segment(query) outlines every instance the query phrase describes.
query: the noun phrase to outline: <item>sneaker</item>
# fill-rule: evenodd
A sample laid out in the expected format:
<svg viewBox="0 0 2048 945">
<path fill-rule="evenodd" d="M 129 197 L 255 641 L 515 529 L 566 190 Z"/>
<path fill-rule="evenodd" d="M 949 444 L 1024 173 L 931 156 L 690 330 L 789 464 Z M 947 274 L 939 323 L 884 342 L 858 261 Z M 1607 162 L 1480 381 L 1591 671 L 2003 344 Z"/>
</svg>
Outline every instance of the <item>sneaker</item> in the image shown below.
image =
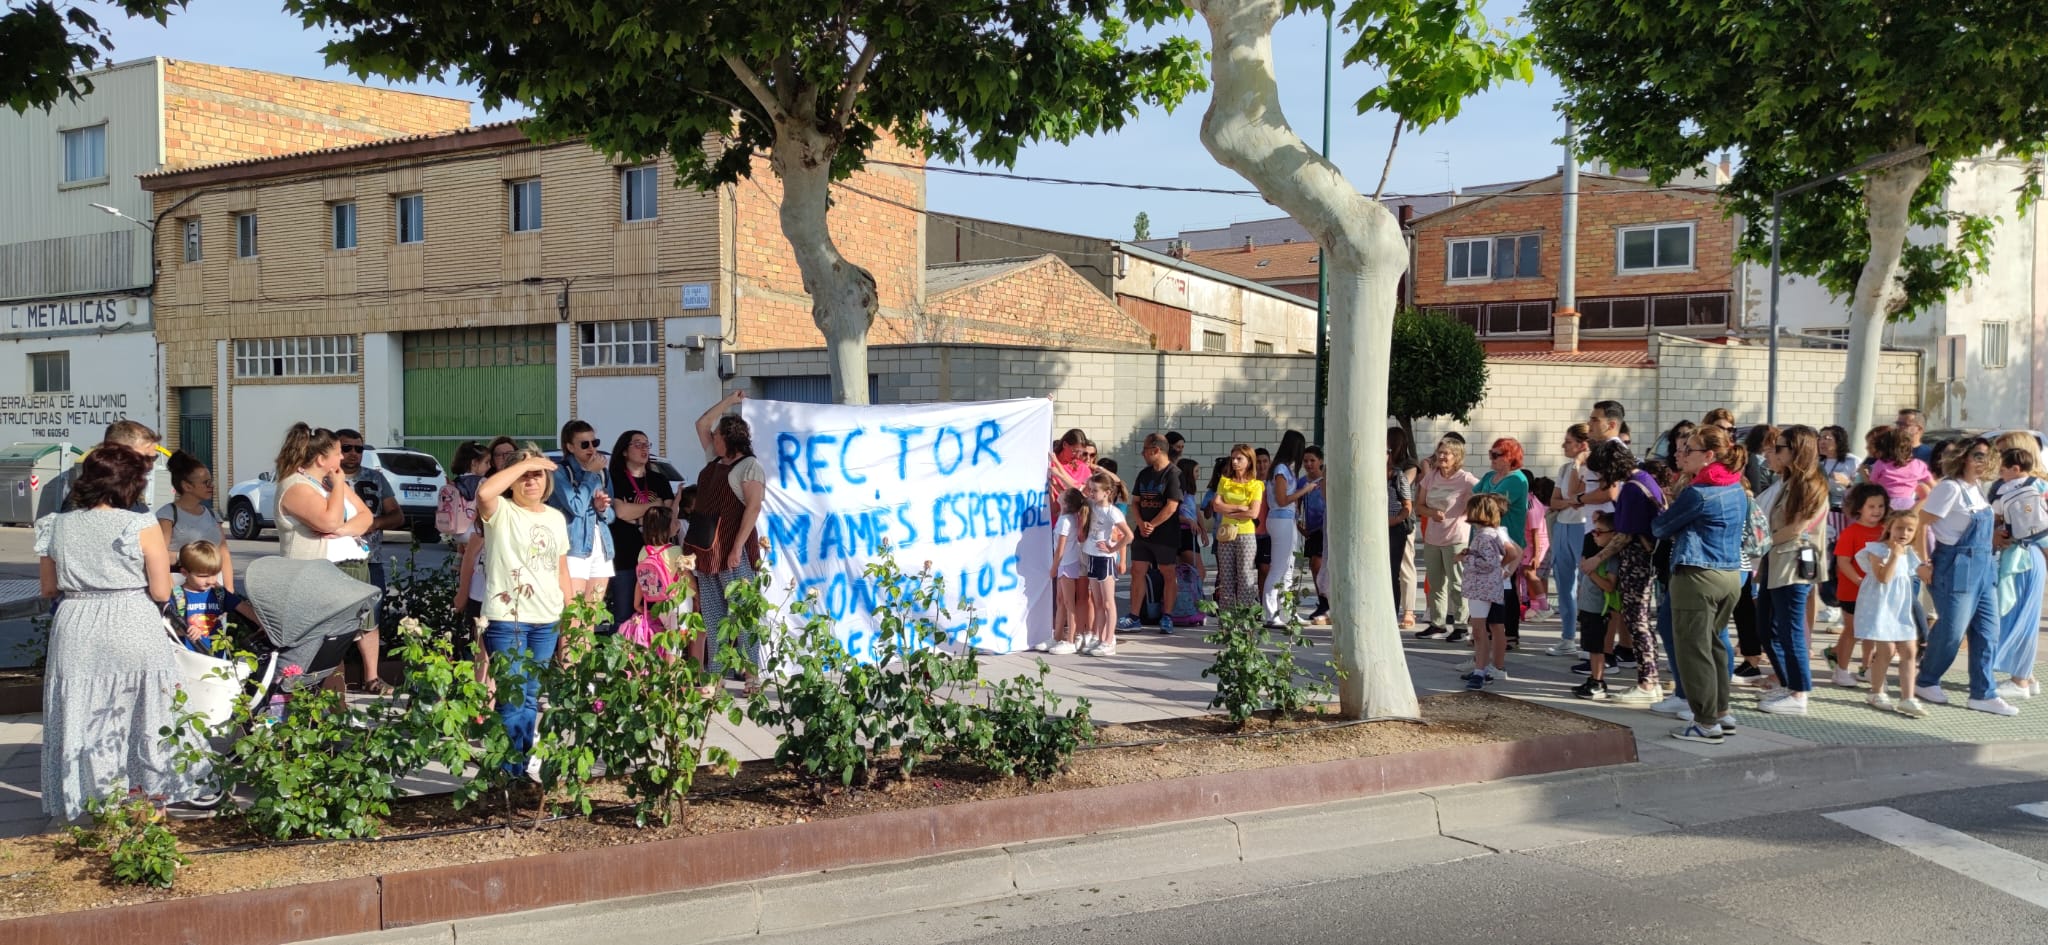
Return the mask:
<svg viewBox="0 0 2048 945">
<path fill-rule="evenodd" d="M 1518 637 L 1510 637 L 1505 645 L 1505 649 L 1510 652 L 1518 651 L 1520 642 Z"/>
<path fill-rule="evenodd" d="M 1674 738 L 1687 741 L 1705 744 L 1721 744 L 1724 739 L 1724 734 L 1718 725 L 1703 727 L 1696 723 L 1691 723 L 1672 732 Z"/>
<path fill-rule="evenodd" d="M 1171 618 L 1162 618 L 1157 627 L 1157 632 L 1162 635 L 1174 635 L 1176 632 L 1176 626 L 1174 622 Z"/>
<path fill-rule="evenodd" d="M 1614 701 L 1628 705 L 1654 705 L 1662 700 L 1661 689 L 1654 687 L 1646 689 L 1632 686 L 1621 693 Z"/>
<path fill-rule="evenodd" d="M 1481 671 L 1475 667 L 1461 673 L 1459 677 L 1462 680 L 1469 680 L 1476 676 L 1484 675 Z M 1469 660 L 1466 665 L 1470 665 Z"/>
<path fill-rule="evenodd" d="M 1084 655 L 1095 657 L 1115 657 L 1117 650 L 1115 643 L 1099 644 L 1088 650 L 1084 651 Z"/>
<path fill-rule="evenodd" d="M 1453 628 L 1445 638 L 1445 642 L 1450 643 L 1456 643 L 1463 642 L 1469 639 L 1469 633 L 1467 629 L 1463 628 Z"/>
<path fill-rule="evenodd" d="M 1455 668 L 1461 671 L 1470 671 L 1477 668 L 1475 658 L 1469 658 L 1460 662 Z"/>
<path fill-rule="evenodd" d="M 1914 695 L 1921 701 L 1935 705 L 1949 705 L 1950 701 L 1944 690 L 1938 686 L 1915 686 Z"/>
<path fill-rule="evenodd" d="M 1768 714 L 1794 716 L 1805 716 L 1808 712 L 1808 701 L 1799 694 L 1788 692 L 1784 697 L 1760 703 L 1759 710 Z"/>
<path fill-rule="evenodd" d="M 2026 683 L 2030 696 L 2037 696 L 2041 694 L 2041 687 L 2038 679 L 2029 679 Z"/>
<path fill-rule="evenodd" d="M 1760 694 L 1759 699 L 1759 703 L 1766 702 L 1777 701 L 1791 696 L 1791 690 L 1781 687 L 1774 687 Z"/>
<path fill-rule="evenodd" d="M 2002 698 L 1995 697 L 1990 699 L 1969 699 L 1966 705 L 1969 709 L 1999 716 L 2011 717 L 2019 715 L 2019 709 L 2013 706 Z"/>
<path fill-rule="evenodd" d="M 1134 630 L 1140 628 L 1140 621 L 1136 616 L 1126 615 L 1118 620 L 1116 627 L 1119 630 Z"/>
<path fill-rule="evenodd" d="M 1909 718 L 1922 719 L 1927 718 L 1929 713 L 1920 700 L 1912 698 L 1905 698 L 1896 703 L 1895 710 L 1900 714 Z"/>
<path fill-rule="evenodd" d="M 1320 619 L 1327 617 L 1329 610 L 1327 603 L 1319 603 L 1318 607 L 1310 613 L 1306 619 L 1310 622 L 1314 622 Z"/>
<path fill-rule="evenodd" d="M 1511 678 L 1508 672 L 1503 668 L 1490 668 L 1487 672 L 1488 679 L 1490 683 L 1500 683 L 1509 681 Z"/>
<path fill-rule="evenodd" d="M 1033 645 L 1029 648 L 1035 652 L 1049 652 L 1050 648 L 1050 644 L 1042 641 Z"/>
<path fill-rule="evenodd" d="M 1651 707 L 1651 711 L 1658 714 L 1675 717 L 1679 717 L 1681 713 L 1690 713 L 1689 703 L 1673 694 Z"/>
<path fill-rule="evenodd" d="M 1620 668 L 1630 669 L 1638 667 L 1638 657 L 1632 652 L 1624 651 L 1614 655 L 1609 664 Z"/>
<path fill-rule="evenodd" d="M 1488 681 L 1486 674 L 1483 671 L 1475 670 L 1466 677 L 1466 686 L 1467 690 L 1474 691 L 1482 690 Z"/>
<path fill-rule="evenodd" d="M 1442 636 L 1448 632 L 1445 628 L 1432 624 L 1416 632 L 1416 639 L 1428 639 Z"/>
<path fill-rule="evenodd" d="M 2031 693 L 2027 687 L 2013 682 L 2000 683 L 1996 688 L 1996 696 L 2010 702 L 2031 699 Z"/>
<path fill-rule="evenodd" d="M 1570 670 L 1573 674 L 1584 676 L 1590 676 L 1591 672 L 1591 660 L 1588 658 L 1579 661 L 1572 666 Z"/>
<path fill-rule="evenodd" d="M 1736 667 L 1733 676 L 1744 679 L 1752 679 L 1762 676 L 1763 672 L 1756 664 L 1745 662 Z"/>
<path fill-rule="evenodd" d="M 1718 723 L 1724 736 L 1732 736 L 1736 734 L 1736 720 L 1732 713 L 1723 717 Z"/>
<path fill-rule="evenodd" d="M 1578 655 L 1580 651 L 1576 641 L 1562 641 L 1544 650 L 1545 655 L 1553 657 L 1570 657 Z"/>
<path fill-rule="evenodd" d="M 1611 696 L 1604 682 L 1600 680 L 1588 679 L 1571 690 L 1572 695 L 1579 699 L 1591 701 L 1609 701 Z"/>
<path fill-rule="evenodd" d="M 1053 644 L 1045 651 L 1050 655 L 1064 656 L 1076 654 L 1080 649 L 1074 642 L 1061 641 Z"/>
<path fill-rule="evenodd" d="M 1889 695 L 1883 691 L 1875 691 L 1866 697 L 1866 703 L 1873 708 L 1886 711 L 1891 711 L 1895 709 L 1896 705 Z"/>
<path fill-rule="evenodd" d="M 1837 669 L 1832 672 L 1834 685 L 1844 688 L 1859 688 L 1860 683 L 1855 674 L 1847 670 Z"/>
<path fill-rule="evenodd" d="M 1842 615 L 1841 611 L 1835 608 L 1823 606 L 1818 615 L 1820 624 L 1836 625 L 1840 624 Z"/>
</svg>

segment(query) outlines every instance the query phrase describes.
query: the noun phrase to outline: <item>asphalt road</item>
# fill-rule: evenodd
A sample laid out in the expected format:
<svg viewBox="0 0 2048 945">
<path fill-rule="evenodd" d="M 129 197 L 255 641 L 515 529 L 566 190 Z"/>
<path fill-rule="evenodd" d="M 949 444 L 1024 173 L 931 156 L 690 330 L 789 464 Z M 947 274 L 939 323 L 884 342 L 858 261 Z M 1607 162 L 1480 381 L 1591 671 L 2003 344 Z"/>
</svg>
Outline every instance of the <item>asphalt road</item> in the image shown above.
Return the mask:
<svg viewBox="0 0 2048 945">
<path fill-rule="evenodd" d="M 1971 945 L 2048 942 L 2048 821 L 2015 808 L 2048 801 L 2048 781 L 1896 799 L 1834 811 L 1770 815 L 1656 834 L 1505 853 L 1442 838 L 1337 854 L 1240 864 L 1226 870 L 1072 890 L 751 940 L 791 945 L 967 943 L 1005 945 L 1117 942 L 1204 945 L 1426 943 L 1433 945 L 1568 945 L 1637 943 L 1739 945 Z M 1831 814 L 1880 832 L 1904 833 L 1903 847 L 1830 819 Z"/>
<path fill-rule="evenodd" d="M 0 579 L 35 579 L 37 572 L 36 558 L 33 553 L 34 531 L 29 527 L 0 527 Z M 229 547 L 237 563 L 245 563 L 259 557 L 275 556 L 279 551 L 274 531 L 267 531 L 259 539 L 251 541 L 230 540 Z M 386 533 L 384 550 L 387 558 L 403 561 L 409 553 L 411 538 L 406 532 L 393 531 Z M 419 561 L 422 566 L 435 566 L 450 553 L 444 543 L 421 547 Z"/>
</svg>

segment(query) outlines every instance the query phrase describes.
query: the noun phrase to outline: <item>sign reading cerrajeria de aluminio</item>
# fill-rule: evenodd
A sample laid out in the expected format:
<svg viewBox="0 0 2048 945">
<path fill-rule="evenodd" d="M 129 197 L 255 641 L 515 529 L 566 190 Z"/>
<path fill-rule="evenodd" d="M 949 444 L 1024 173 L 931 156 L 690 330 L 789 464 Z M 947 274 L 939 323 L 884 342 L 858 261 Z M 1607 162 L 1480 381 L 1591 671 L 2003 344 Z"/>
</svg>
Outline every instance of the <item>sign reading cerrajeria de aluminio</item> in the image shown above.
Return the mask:
<svg viewBox="0 0 2048 945">
<path fill-rule="evenodd" d="M 124 295 L 106 295 L 56 300 L 0 304 L 0 337 L 25 337 L 85 333 L 101 333 L 147 327 L 150 319 L 149 301 Z"/>
</svg>

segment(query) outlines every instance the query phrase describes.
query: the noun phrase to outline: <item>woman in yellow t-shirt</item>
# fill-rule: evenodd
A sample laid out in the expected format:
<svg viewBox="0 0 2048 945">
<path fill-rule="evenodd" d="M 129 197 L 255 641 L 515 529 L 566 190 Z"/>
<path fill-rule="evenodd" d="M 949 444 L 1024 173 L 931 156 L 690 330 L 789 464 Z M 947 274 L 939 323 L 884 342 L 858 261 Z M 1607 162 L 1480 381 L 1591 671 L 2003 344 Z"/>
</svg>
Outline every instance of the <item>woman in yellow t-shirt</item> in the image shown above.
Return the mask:
<svg viewBox="0 0 2048 945">
<path fill-rule="evenodd" d="M 1232 447 L 1225 470 L 1215 487 L 1216 496 L 1210 508 L 1221 520 L 1217 535 L 1218 583 L 1218 603 L 1226 610 L 1258 603 L 1254 564 L 1256 552 L 1255 522 L 1263 501 L 1264 483 L 1258 479 L 1254 454 L 1249 444 L 1237 444 Z"/>
</svg>

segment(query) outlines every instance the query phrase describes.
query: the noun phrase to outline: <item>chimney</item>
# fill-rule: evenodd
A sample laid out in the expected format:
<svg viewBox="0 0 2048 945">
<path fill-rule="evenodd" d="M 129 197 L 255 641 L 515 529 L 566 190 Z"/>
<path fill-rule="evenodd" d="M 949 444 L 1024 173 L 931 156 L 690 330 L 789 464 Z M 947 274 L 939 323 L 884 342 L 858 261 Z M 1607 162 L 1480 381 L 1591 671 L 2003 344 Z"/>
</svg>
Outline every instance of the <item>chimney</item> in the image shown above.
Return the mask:
<svg viewBox="0 0 2048 945">
<path fill-rule="evenodd" d="M 1246 236 L 1244 243 L 1244 252 L 1248 254 L 1255 252 L 1255 244 L 1253 236 Z"/>
<path fill-rule="evenodd" d="M 1724 151 L 1719 162 L 1719 181 L 1716 183 L 1724 183 L 1732 179 L 1732 168 L 1731 153 Z"/>
<path fill-rule="evenodd" d="M 1400 225 L 1405 228 L 1411 224 L 1415 214 L 1414 207 L 1412 204 L 1404 203 L 1398 206 L 1397 211 L 1397 220 Z"/>
</svg>

